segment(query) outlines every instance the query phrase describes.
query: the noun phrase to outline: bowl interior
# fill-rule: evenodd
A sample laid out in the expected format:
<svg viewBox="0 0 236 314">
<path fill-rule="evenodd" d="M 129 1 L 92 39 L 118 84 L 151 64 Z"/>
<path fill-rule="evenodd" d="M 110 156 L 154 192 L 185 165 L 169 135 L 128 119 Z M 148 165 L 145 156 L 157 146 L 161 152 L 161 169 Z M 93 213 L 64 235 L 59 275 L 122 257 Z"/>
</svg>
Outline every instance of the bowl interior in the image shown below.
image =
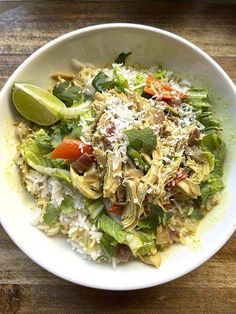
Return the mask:
<svg viewBox="0 0 236 314">
<path fill-rule="evenodd" d="M 2 224 L 12 238 L 23 251 L 36 262 L 48 270 L 68 280 L 88 286 L 106 289 L 120 290 L 141 288 L 163 283 L 178 277 L 197 267 L 211 256 L 222 246 L 232 233 L 235 228 L 236 220 L 236 213 L 233 205 L 236 201 L 236 197 L 233 191 L 236 173 L 235 139 L 233 135 L 236 123 L 236 96 L 233 84 L 221 69 L 196 47 L 177 37 L 166 32 L 146 27 L 127 25 L 109 25 L 89 28 L 66 35 L 47 45 L 32 56 L 22 65 L 18 69 L 9 80 L 0 95 L 1 114 L 0 119 L 0 140 L 3 154 L 0 163 L 0 200 L 2 205 L 0 209 L 0 216 Z M 221 204 L 214 209 L 201 224 L 200 229 L 201 243 L 199 247 L 197 238 L 190 239 L 191 248 L 182 246 L 178 246 L 166 252 L 161 267 L 157 269 L 135 261 L 119 266 L 114 272 L 110 265 L 102 264 L 98 265 L 83 259 L 76 253 L 72 251 L 70 245 L 63 237 L 58 236 L 49 238 L 29 223 L 32 216 L 32 200 L 22 187 L 17 170 L 13 163 L 13 158 L 16 150 L 14 128 L 12 124 L 15 118 L 15 113 L 11 104 L 10 95 L 13 82 L 26 82 L 46 88 L 51 85 L 50 75 L 55 71 L 71 70 L 71 59 L 77 59 L 82 62 L 88 62 L 100 65 L 113 61 L 118 54 L 124 51 L 133 53 L 129 58 L 129 64 L 139 63 L 144 64 L 160 64 L 194 83 L 199 87 L 209 87 L 211 100 L 222 118 L 225 128 L 224 135 L 228 148 L 225 179 L 226 187 Z"/>
</svg>

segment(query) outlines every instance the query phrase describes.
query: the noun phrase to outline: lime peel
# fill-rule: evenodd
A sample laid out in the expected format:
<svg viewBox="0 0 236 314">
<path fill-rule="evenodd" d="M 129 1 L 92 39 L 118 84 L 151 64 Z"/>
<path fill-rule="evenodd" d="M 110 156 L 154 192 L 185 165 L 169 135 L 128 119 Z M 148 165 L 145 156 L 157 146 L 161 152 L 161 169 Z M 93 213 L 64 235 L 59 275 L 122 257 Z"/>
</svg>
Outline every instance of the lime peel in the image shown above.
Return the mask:
<svg viewBox="0 0 236 314">
<path fill-rule="evenodd" d="M 81 104 L 75 107 L 67 108 L 64 103 L 55 96 L 49 92 L 39 87 L 29 84 L 15 83 L 13 86 L 12 95 L 12 99 L 15 107 L 20 114 L 27 119 L 39 125 L 44 126 L 49 126 L 54 124 L 60 119 L 72 119 L 82 114 L 87 111 L 91 108 L 91 102 L 92 101 L 88 100 Z"/>
<path fill-rule="evenodd" d="M 62 119 L 61 110 L 65 109 L 66 107 L 63 102 L 47 91 L 42 89 L 39 87 L 29 84 L 15 83 L 13 87 L 12 94 L 12 99 L 15 107 L 20 114 L 29 120 L 43 126 L 48 126 L 53 124 L 57 122 L 61 117 Z"/>
</svg>

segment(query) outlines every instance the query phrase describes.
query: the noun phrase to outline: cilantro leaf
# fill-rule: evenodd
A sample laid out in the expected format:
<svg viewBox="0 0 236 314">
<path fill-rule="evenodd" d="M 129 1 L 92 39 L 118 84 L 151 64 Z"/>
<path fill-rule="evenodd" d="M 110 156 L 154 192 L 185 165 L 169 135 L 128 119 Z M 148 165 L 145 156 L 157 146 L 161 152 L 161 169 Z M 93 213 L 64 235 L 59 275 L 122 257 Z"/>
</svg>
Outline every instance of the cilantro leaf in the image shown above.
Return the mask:
<svg viewBox="0 0 236 314">
<path fill-rule="evenodd" d="M 51 127 L 52 131 L 51 136 L 51 144 L 53 148 L 57 147 L 62 141 L 64 137 L 68 136 L 76 139 L 80 138 L 81 132 L 81 127 L 79 124 L 80 118 L 74 118 L 76 119 L 66 120 L 62 120 L 58 123 L 54 125 Z"/>
<path fill-rule="evenodd" d="M 132 52 L 126 53 L 123 52 L 119 54 L 115 61 L 116 64 L 125 64 L 125 62 L 127 58 L 131 53 Z"/>
<path fill-rule="evenodd" d="M 163 224 L 165 226 L 170 218 L 174 215 L 173 214 L 172 212 L 167 212 L 163 210 L 160 206 L 151 204 L 150 206 L 151 210 L 156 212 L 156 214 L 158 217 L 159 224 Z"/>
<path fill-rule="evenodd" d="M 50 202 L 47 207 L 45 213 L 43 217 L 44 223 L 49 226 L 53 225 L 57 220 L 58 215 L 57 210 Z"/>
<path fill-rule="evenodd" d="M 102 92 L 103 90 L 110 89 L 114 87 L 114 81 L 108 76 L 103 72 L 101 71 L 95 76 L 92 82 L 92 86 L 99 92 Z"/>
<path fill-rule="evenodd" d="M 66 82 L 60 82 L 55 85 L 52 92 L 54 96 L 55 96 L 59 99 L 64 102 L 66 106 L 71 107 L 69 106 L 79 105 L 80 103 L 85 101 L 84 96 L 81 90 L 78 86 L 73 85 L 69 82 L 65 81 Z"/>
<path fill-rule="evenodd" d="M 146 152 L 149 153 L 156 147 L 157 142 L 156 137 L 152 129 L 148 127 L 141 130 L 135 129 L 131 129 L 124 132 L 128 137 L 129 138 L 130 146 L 136 150 L 138 151 L 142 149 Z"/>
<path fill-rule="evenodd" d="M 159 219 L 158 212 L 156 211 L 151 211 L 149 215 L 143 219 L 140 219 L 137 225 L 139 228 L 140 229 L 150 229 L 155 230 L 159 224 Z"/>
<path fill-rule="evenodd" d="M 119 68 L 116 67 L 113 72 L 114 77 L 112 79 L 102 71 L 97 74 L 94 78 L 92 82 L 92 86 L 99 92 L 101 92 L 105 90 L 115 88 L 116 86 L 117 91 L 121 93 L 125 91 L 125 88 L 129 88 L 128 81 L 123 75 L 121 75 Z"/>
<path fill-rule="evenodd" d="M 140 229 L 146 228 L 145 229 L 157 230 L 155 229 L 161 224 L 166 225 L 168 221 L 173 215 L 173 213 L 171 212 L 165 212 L 162 208 L 157 205 L 152 205 L 154 204 L 150 205 L 150 214 L 146 217 L 144 219 L 140 219 L 137 225 Z"/>
<path fill-rule="evenodd" d="M 70 196 L 66 195 L 65 197 L 64 195 L 64 200 L 62 202 L 60 206 L 61 212 L 64 214 L 68 214 L 74 211 L 75 211 L 74 203 L 73 202 L 73 198 Z"/>
</svg>

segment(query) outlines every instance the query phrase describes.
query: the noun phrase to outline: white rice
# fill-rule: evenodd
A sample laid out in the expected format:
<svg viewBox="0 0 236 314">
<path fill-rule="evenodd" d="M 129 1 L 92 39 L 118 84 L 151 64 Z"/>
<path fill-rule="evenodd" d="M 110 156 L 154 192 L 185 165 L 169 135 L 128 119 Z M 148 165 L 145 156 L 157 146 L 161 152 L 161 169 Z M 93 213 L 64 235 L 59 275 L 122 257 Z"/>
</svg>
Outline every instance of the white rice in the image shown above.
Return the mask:
<svg viewBox="0 0 236 314">
<path fill-rule="evenodd" d="M 24 180 L 27 190 L 36 197 L 38 205 L 35 208 L 31 223 L 36 226 L 41 230 L 45 232 L 48 236 L 52 236 L 60 232 L 67 236 L 67 240 L 71 245 L 73 250 L 79 253 L 85 258 L 96 261 L 103 253 L 100 241 L 102 233 L 97 230 L 96 226 L 89 221 L 87 214 L 87 210 L 84 204 L 84 200 L 81 194 L 70 186 L 65 182 L 63 182 L 56 178 L 43 175 L 31 168 L 24 176 Z M 52 203 L 55 208 L 59 208 L 66 195 L 70 195 L 73 199 L 75 210 L 71 213 L 66 215 L 61 213 L 60 212 L 59 221 L 51 226 L 46 225 L 43 218 L 47 204 Z"/>
</svg>

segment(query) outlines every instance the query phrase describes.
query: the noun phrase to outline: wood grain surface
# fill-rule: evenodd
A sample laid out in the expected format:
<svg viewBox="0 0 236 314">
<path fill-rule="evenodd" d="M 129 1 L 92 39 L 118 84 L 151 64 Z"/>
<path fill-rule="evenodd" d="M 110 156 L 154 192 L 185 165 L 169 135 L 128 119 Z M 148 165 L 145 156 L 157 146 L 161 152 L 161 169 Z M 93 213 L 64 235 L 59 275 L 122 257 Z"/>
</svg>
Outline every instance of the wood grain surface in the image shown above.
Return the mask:
<svg viewBox="0 0 236 314">
<path fill-rule="evenodd" d="M 218 253 L 206 263 L 191 273 L 168 284 L 143 290 L 127 292 L 114 292 L 97 290 L 83 287 L 69 283 L 47 272 L 34 263 L 18 249 L 0 225 L 0 313 L 135 313 L 236 313 L 236 235 L 234 235 Z M 55 1 L 19 1 L 0 1 L 0 87 L 2 87 L 7 79 L 23 60 L 29 55 L 44 44 L 62 34 L 85 26 L 110 22 L 125 22 L 140 23 L 158 27 L 171 31 L 188 39 L 210 54 L 226 71 L 236 83 L 236 5 L 231 1 L 184 1 Z"/>
</svg>

